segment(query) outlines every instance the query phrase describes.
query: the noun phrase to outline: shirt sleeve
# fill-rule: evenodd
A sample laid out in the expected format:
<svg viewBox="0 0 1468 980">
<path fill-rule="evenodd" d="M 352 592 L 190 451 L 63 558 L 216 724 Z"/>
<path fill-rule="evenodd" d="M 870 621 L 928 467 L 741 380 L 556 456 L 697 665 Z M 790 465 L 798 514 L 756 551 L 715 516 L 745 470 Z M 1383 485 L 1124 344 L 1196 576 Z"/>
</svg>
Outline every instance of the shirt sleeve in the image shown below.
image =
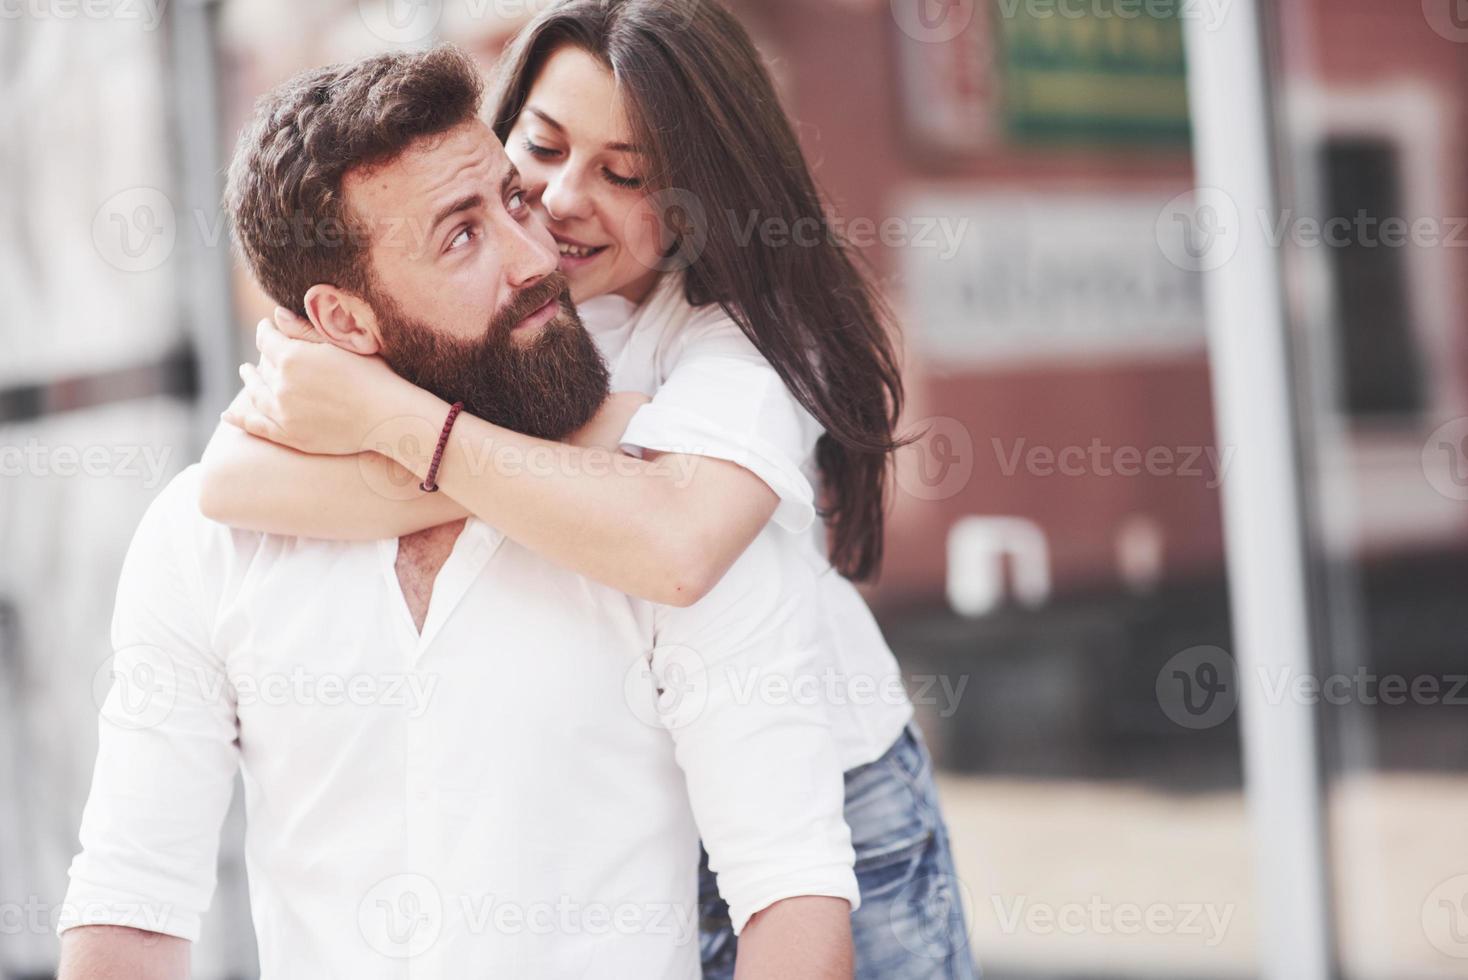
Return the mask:
<svg viewBox="0 0 1468 980">
<path fill-rule="evenodd" d="M 674 740 L 676 758 L 685 775 L 690 803 L 737 935 L 753 914 L 784 898 L 816 895 L 843 898 L 857 909 L 859 900 L 850 833 L 844 818 L 844 782 L 823 698 L 819 696 L 812 573 L 789 550 L 795 540 L 767 527 L 706 598 L 688 608 L 656 607 L 656 638 L 651 665 L 659 687 L 659 716 Z"/>
<path fill-rule="evenodd" d="M 121 575 L 111 631 L 113 655 L 95 677 L 97 690 L 112 681 L 99 717 L 99 749 L 80 831 L 81 851 L 70 864 L 70 883 L 57 932 L 84 925 L 119 925 L 196 941 L 215 886 L 220 828 L 231 798 L 238 757 L 235 702 L 223 663 L 213 654 L 199 558 L 187 538 L 205 520 L 197 514 L 196 481 L 187 472 L 169 485 L 150 507 L 132 541 Z"/>
<path fill-rule="evenodd" d="M 801 466 L 812 454 L 822 429 L 789 391 L 784 382 L 733 321 L 721 312 L 683 327 L 665 368 L 667 375 L 649 402 L 635 413 L 622 439 L 623 450 L 636 455 L 651 451 L 698 455 L 727 460 L 746 468 L 770 486 L 780 500 L 772 520 L 781 527 L 793 532 L 805 531 L 815 518 L 814 492 Z"/>
</svg>

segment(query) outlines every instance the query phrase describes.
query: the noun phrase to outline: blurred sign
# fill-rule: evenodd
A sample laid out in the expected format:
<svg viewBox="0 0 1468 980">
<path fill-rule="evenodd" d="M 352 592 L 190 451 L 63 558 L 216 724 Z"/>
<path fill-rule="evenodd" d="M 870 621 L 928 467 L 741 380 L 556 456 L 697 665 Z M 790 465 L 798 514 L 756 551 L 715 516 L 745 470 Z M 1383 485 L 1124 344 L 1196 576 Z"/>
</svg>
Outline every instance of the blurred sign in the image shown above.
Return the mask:
<svg viewBox="0 0 1468 980">
<path fill-rule="evenodd" d="M 1002 69 L 1003 110 L 1006 130 L 1013 139 L 1088 139 L 1186 143 L 1189 133 L 1181 18 L 1223 15 L 1213 0 L 993 0 Z"/>
<path fill-rule="evenodd" d="M 975 0 L 892 0 L 893 22 L 897 28 L 898 69 L 905 131 L 922 150 L 941 154 L 968 153 L 983 149 L 999 141 L 1000 103 L 994 61 L 993 36 L 983 3 Z"/>
<path fill-rule="evenodd" d="M 1036 359 L 1088 359 L 1098 355 L 1190 354 L 1203 349 L 1205 324 L 1199 273 L 1170 260 L 1175 243 L 1163 237 L 1185 234 L 1179 224 L 1158 220 L 1168 205 L 1167 194 L 1016 191 L 964 194 L 938 192 L 908 195 L 895 212 L 912 232 L 899 250 L 907 329 L 916 347 L 936 366 L 977 365 Z"/>
</svg>

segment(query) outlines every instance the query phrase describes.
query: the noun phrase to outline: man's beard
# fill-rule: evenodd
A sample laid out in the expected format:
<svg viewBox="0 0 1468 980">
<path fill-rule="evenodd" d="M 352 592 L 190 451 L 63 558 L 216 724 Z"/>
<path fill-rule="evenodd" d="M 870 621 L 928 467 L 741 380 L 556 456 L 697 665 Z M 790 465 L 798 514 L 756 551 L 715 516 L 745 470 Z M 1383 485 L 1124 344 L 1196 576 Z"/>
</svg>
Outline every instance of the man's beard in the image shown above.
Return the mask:
<svg viewBox="0 0 1468 980">
<path fill-rule="evenodd" d="M 484 420 L 538 438 L 559 440 L 583 426 L 596 412 L 608 393 L 608 372 L 595 345 L 575 311 L 565 277 L 559 272 L 522 291 L 492 317 L 482 336 L 468 341 L 442 335 L 402 310 L 391 297 L 379 294 L 369 297 L 381 325 L 382 357 L 397 374 L 448 402 L 463 401 L 465 411 Z M 511 338 L 514 326 L 554 298 L 559 300 L 561 312 L 525 344 Z"/>
</svg>

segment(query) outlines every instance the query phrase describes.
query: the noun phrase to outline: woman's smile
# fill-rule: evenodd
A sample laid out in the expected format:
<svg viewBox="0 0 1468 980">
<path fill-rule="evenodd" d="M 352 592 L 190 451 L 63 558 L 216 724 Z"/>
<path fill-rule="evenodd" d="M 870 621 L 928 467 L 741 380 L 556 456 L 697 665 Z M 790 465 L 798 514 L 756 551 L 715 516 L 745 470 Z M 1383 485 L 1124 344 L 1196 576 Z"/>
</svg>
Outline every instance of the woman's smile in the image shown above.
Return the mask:
<svg viewBox="0 0 1468 980">
<path fill-rule="evenodd" d="M 552 230 L 551 233 L 556 242 L 560 257 L 560 270 L 568 276 L 583 269 L 608 249 L 608 245 L 592 245 L 564 235 Z"/>
</svg>

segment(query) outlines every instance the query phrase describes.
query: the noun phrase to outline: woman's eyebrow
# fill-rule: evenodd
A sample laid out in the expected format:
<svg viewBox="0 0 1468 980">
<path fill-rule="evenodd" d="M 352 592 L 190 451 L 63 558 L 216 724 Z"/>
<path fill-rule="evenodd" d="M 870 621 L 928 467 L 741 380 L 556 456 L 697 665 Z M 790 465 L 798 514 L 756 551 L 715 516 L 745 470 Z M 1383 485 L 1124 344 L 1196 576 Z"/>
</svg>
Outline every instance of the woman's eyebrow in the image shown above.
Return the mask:
<svg viewBox="0 0 1468 980">
<path fill-rule="evenodd" d="M 565 128 L 562 124 L 545 112 L 533 106 L 527 106 L 526 111 L 538 117 L 548 125 L 559 132 L 565 133 Z"/>
</svg>

